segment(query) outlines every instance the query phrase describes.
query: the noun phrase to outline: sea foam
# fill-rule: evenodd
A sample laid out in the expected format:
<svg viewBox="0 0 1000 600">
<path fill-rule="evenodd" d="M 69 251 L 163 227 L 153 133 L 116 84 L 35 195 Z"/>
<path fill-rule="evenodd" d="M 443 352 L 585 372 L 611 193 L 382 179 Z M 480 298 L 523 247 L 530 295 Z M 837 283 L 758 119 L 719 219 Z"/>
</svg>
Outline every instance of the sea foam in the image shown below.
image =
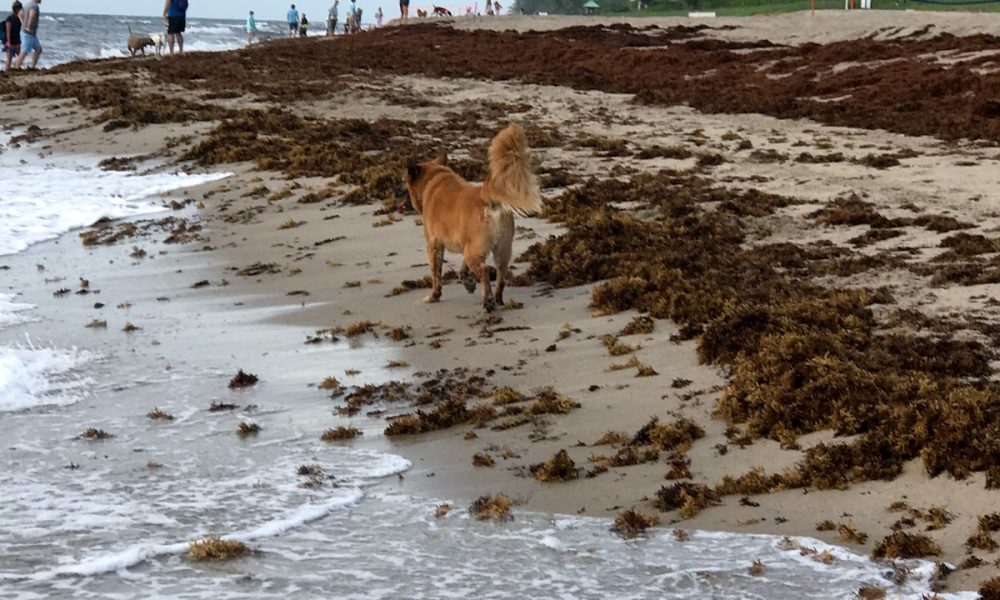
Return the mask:
<svg viewBox="0 0 1000 600">
<path fill-rule="evenodd" d="M 75 349 L 61 349 L 35 346 L 29 343 L 12 347 L 0 346 L 0 413 L 21 410 L 48 405 L 67 405 L 79 401 L 85 394 L 84 388 L 91 382 L 87 378 L 74 375 L 73 371 L 92 358 L 89 353 Z"/>
<path fill-rule="evenodd" d="M 22 149 L 13 148 L 0 155 L 0 178 L 13 183 L 0 200 L 0 255 L 19 253 L 35 243 L 53 239 L 66 232 L 89 225 L 103 217 L 116 219 L 166 210 L 157 196 L 166 192 L 199 185 L 227 177 L 229 173 L 207 174 L 165 173 L 139 174 L 100 170 L 97 158 L 53 156 L 41 160 L 35 155 Z"/>
</svg>

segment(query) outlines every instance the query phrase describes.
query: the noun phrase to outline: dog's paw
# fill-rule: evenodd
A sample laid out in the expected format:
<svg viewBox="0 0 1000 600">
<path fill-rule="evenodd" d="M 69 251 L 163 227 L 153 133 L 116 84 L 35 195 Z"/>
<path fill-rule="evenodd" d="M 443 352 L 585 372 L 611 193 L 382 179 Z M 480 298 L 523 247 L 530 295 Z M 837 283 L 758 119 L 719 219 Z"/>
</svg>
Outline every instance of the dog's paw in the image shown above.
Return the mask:
<svg viewBox="0 0 1000 600">
<path fill-rule="evenodd" d="M 491 313 L 495 311 L 496 307 L 496 302 L 492 297 L 483 302 L 484 309 L 487 313 Z"/>
<path fill-rule="evenodd" d="M 439 301 L 440 299 L 440 294 L 433 294 L 433 293 L 429 295 L 424 297 L 423 300 L 424 303 L 434 303 Z"/>
<path fill-rule="evenodd" d="M 477 282 L 474 277 L 470 274 L 462 278 L 462 283 L 467 292 L 470 294 L 474 293 L 477 287 Z"/>
</svg>

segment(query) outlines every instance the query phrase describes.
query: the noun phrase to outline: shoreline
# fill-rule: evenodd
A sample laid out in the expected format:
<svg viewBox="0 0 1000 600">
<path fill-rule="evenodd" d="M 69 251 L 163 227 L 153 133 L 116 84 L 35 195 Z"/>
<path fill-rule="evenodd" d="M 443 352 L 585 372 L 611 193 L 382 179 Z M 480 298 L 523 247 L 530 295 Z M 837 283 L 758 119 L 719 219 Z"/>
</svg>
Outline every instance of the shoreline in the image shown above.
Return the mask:
<svg viewBox="0 0 1000 600">
<path fill-rule="evenodd" d="M 508 296 L 525 306 L 501 312 L 502 324 L 483 321 L 478 303 L 456 284 L 446 285 L 441 304 L 422 305 L 420 289 L 388 297 L 395 285 L 426 275 L 419 216 L 379 213 L 379 201 L 349 206 L 339 202 L 353 184 L 304 172 L 298 175 L 261 170 L 244 162 L 232 166 L 236 177 L 176 195 L 205 204 L 199 214 L 208 238 L 189 247 L 211 246 L 205 269 L 174 279 L 174 294 L 246 299 L 251 306 L 288 308 L 264 323 L 300 328 L 303 340 L 315 330 L 367 320 L 407 331 L 408 341 L 386 344 L 381 327 L 350 343 L 346 352 L 383 345 L 393 351 L 365 356 L 360 380 L 406 379 L 444 367 L 491 371 L 490 384 L 532 390 L 548 386 L 582 404 L 581 409 L 528 426 L 495 432 L 466 425 L 398 441 L 364 438 L 358 446 L 401 452 L 415 465 L 403 479 L 379 484 L 385 490 L 427 496 L 438 490 L 471 500 L 485 491 L 509 493 L 527 510 L 608 517 L 632 506 L 651 513 L 647 500 L 665 482 L 663 459 L 565 483 L 539 483 L 527 469 L 565 448 L 581 468 L 602 449 L 591 445 L 606 431 L 636 432 L 651 418 L 691 417 L 706 433 L 685 453 L 695 480 L 710 485 L 765 465 L 770 474 L 795 465 L 803 453 L 762 438 L 743 448 L 726 437 L 727 423 L 712 415 L 725 379 L 723 368 L 699 364 L 697 342 L 669 320 L 657 319 L 652 333 L 621 337 L 658 376 L 638 379 L 633 371 L 607 371 L 613 362 L 600 337 L 618 332 L 639 313 L 633 310 L 600 316 L 593 314 L 591 284 L 550 289 L 540 285 L 510 288 Z M 695 169 L 700 156 L 719 155 L 723 160 L 701 174 L 726 188 L 783 194 L 793 185 L 801 202 L 752 221 L 750 245 L 779 241 L 805 246 L 818 242 L 842 244 L 865 232 L 857 226 L 815 227 L 806 216 L 861 186 L 878 209 L 893 219 L 908 214 L 905 202 L 974 222 L 983 232 L 1000 225 L 990 194 L 995 144 L 956 146 L 933 139 L 752 115 L 703 114 L 687 108 L 635 107 L 630 95 L 464 79 L 374 75 L 334 90 L 321 102 L 296 107 L 306 115 L 414 122 L 424 119 L 445 130 L 462 112 L 486 116 L 465 134 L 452 158 L 475 173 L 490 132 L 513 114 L 560 140 L 532 148 L 550 178 L 563 168 L 577 184 L 588 175 L 608 176 L 620 164 L 636 170 Z M 710 530 L 811 536 L 866 554 L 899 518 L 886 507 L 902 499 L 921 511 L 942 505 L 956 516 L 945 528 L 932 532 L 949 562 L 960 564 L 977 518 L 993 504 L 981 471 L 960 482 L 943 475 L 930 480 L 915 459 L 893 481 L 854 483 L 845 491 L 792 489 L 754 496 L 746 505 L 735 495 L 687 520 L 664 512 L 664 525 Z M 94 114 L 62 99 L 41 102 L 30 110 L 52 115 L 46 128 L 65 130 L 44 141 L 43 152 L 88 152 L 107 156 L 164 154 L 166 169 L 208 136 L 214 121 L 160 123 L 102 132 L 89 121 Z M 870 288 L 889 280 L 900 306 L 936 315 L 962 309 L 981 316 L 985 305 L 975 297 L 989 290 L 950 287 L 930 293 L 921 279 L 892 269 L 829 277 L 831 284 Z M 945 234 L 909 226 L 898 239 L 877 241 L 878 248 L 913 247 L 929 261 Z M 534 243 L 564 232 L 566 226 L 540 219 L 519 219 L 514 256 L 519 256 Z M 847 544 L 835 531 L 815 532 L 816 522 L 827 519 L 851 524 L 870 535 L 867 544 Z M 985 566 L 958 571 L 948 581 L 948 589 L 971 589 L 998 569 Z M 854 162 L 874 153 L 901 155 L 895 167 L 877 168 Z M 637 158 L 638 150 L 654 147 L 687 149 L 686 157 Z M 834 163 L 812 163 L 787 159 L 803 151 L 849 157 Z M 801 449 L 835 440 L 831 431 L 798 436 Z M 275 264 L 275 272 L 243 277 L 232 273 L 255 263 Z M 497 456 L 494 468 L 473 467 L 471 457 L 481 451 Z M 261 104 L 255 99 L 221 99 L 217 104 L 229 109 Z M 389 356 L 410 365 L 394 369 L 372 362 Z M 24 108 L 15 102 L 0 110 L 0 123 L 11 124 L 10 111 Z M 417 151 L 427 151 L 426 131 L 416 130 Z M 730 134 L 769 154 L 750 154 Z M 199 94 L 175 89 L 170 92 L 195 103 Z M 548 201 L 563 193 L 563 185 L 546 190 Z M 317 202 L 299 203 L 309 194 L 328 195 Z M 329 369 L 347 385 L 358 380 Z M 202 279 L 210 282 L 206 290 L 189 289 Z M 399 98 L 417 100 L 401 110 Z M 528 270 L 522 261 L 514 275 Z"/>
</svg>

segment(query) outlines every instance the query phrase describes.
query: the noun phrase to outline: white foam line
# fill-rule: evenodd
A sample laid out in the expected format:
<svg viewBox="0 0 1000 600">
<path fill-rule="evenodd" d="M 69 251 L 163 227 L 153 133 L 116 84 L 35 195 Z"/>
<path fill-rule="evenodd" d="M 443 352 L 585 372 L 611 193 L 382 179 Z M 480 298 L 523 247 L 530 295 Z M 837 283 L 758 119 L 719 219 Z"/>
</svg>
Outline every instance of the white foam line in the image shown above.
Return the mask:
<svg viewBox="0 0 1000 600">
<path fill-rule="evenodd" d="M 18 576 L 0 573 L 0 581 L 48 581 L 59 577 L 74 576 L 86 577 L 109 572 L 119 572 L 158 556 L 183 553 L 189 550 L 189 541 L 165 544 L 140 543 L 132 545 L 120 551 L 93 557 L 74 564 L 62 566 L 28 576 Z M 222 536 L 223 539 L 250 542 L 279 535 L 294 528 L 321 519 L 335 510 L 356 504 L 363 497 L 363 493 L 359 488 L 343 489 L 341 496 L 328 502 L 317 504 L 306 504 L 299 507 L 287 516 L 270 521 L 248 531 Z"/>
<path fill-rule="evenodd" d="M 36 305 L 14 302 L 16 296 L 11 294 L 0 293 L 0 328 L 21 323 L 28 319 L 18 313 L 35 309 Z"/>
<path fill-rule="evenodd" d="M 71 371 L 93 358 L 93 354 L 75 349 L 60 349 L 34 346 L 29 338 L 24 345 L 0 346 L 0 413 L 24 410 L 40 406 L 74 404 L 85 395 L 81 389 L 93 383 L 89 378 L 66 375 Z"/>
</svg>

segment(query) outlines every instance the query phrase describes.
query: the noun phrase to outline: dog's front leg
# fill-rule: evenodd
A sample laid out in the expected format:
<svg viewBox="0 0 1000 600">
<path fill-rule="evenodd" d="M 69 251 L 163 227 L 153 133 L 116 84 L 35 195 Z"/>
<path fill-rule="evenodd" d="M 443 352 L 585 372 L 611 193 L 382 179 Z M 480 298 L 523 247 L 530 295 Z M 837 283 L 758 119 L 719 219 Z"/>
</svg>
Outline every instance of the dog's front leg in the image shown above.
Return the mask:
<svg viewBox="0 0 1000 600">
<path fill-rule="evenodd" d="M 430 294 L 424 298 L 424 302 L 436 302 L 440 300 L 442 289 L 442 274 L 444 250 L 443 246 L 435 241 L 428 241 L 427 247 L 428 261 L 431 270 L 432 290 Z"/>
</svg>

